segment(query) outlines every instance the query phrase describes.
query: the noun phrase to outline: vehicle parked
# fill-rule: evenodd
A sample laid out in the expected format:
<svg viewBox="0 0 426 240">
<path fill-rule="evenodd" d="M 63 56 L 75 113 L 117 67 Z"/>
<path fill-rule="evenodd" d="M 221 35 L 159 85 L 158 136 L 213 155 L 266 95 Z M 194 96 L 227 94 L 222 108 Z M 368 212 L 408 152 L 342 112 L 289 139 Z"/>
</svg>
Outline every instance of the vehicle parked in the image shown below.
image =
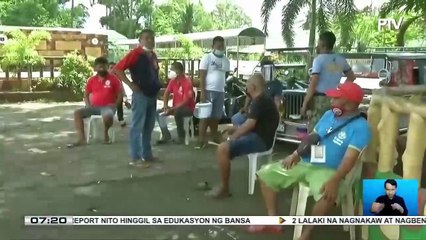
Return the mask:
<svg viewBox="0 0 426 240">
<path fill-rule="evenodd" d="M 426 83 L 426 53 L 420 53 L 396 52 L 398 53 L 351 53 L 343 54 L 347 59 L 353 70 L 357 78 L 355 82 L 361 86 L 365 91 L 365 98 L 360 110 L 366 114 L 373 89 L 381 88 L 383 86 L 414 85 Z M 277 140 L 295 143 L 299 143 L 303 137 L 307 134 L 307 128 L 308 120 L 301 117 L 300 111 L 306 91 L 306 89 L 286 89 L 283 93 L 284 96 L 283 105 L 282 121 L 279 126 L 277 134 Z M 408 125 L 408 118 L 402 117 L 400 124 L 400 133 L 406 132 Z M 342 76 L 342 82 L 347 78 Z"/>
</svg>

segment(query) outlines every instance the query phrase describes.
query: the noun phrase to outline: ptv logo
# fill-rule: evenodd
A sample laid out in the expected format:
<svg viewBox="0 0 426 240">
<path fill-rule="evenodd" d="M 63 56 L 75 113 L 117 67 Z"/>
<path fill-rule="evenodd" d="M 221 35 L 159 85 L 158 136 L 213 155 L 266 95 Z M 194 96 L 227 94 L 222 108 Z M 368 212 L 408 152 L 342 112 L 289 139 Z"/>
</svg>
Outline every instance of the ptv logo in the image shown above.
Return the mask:
<svg viewBox="0 0 426 240">
<path fill-rule="evenodd" d="M 379 31 L 388 30 L 399 30 L 403 22 L 403 18 L 400 18 L 397 22 L 396 19 L 389 19 L 385 18 L 387 19 L 378 19 L 378 29 Z"/>
</svg>

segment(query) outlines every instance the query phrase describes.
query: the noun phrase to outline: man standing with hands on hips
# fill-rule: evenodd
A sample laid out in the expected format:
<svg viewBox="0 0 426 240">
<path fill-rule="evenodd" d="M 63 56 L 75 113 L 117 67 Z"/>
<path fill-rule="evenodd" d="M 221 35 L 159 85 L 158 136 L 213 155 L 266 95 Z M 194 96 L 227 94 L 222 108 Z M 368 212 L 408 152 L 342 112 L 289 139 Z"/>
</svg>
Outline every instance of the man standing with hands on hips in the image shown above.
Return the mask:
<svg viewBox="0 0 426 240">
<path fill-rule="evenodd" d="M 139 36 L 139 46 L 129 52 L 115 67 L 114 72 L 120 79 L 131 88 L 133 92 L 132 97 L 132 121 L 130 131 L 130 149 L 132 161 L 128 164 L 132 166 L 143 167 L 149 167 L 148 162 L 152 162 L 156 160 L 152 153 L 151 138 L 155 122 L 157 98 L 157 95 L 160 89 L 159 72 L 158 60 L 156 55 L 153 50 L 155 46 L 155 35 L 153 31 L 149 29 L 143 29 Z M 129 80 L 124 72 L 127 68 L 130 72 L 132 81 Z"/>
<path fill-rule="evenodd" d="M 200 120 L 199 129 L 199 142 L 195 149 L 202 149 L 208 144 L 207 127 L 210 127 L 211 136 L 213 136 L 215 142 L 220 143 L 221 140 L 217 130 L 218 129 L 218 125 L 223 115 L 223 109 L 225 97 L 225 85 L 226 79 L 230 71 L 230 61 L 225 55 L 225 42 L 224 38 L 220 36 L 216 36 L 213 40 L 213 51 L 205 55 L 202 59 L 199 66 L 200 78 L 200 91 L 201 89 L 200 101 L 204 102 L 208 101 L 212 103 L 212 110 L 210 118 Z"/>
<path fill-rule="evenodd" d="M 334 89 L 339 85 L 342 77 L 342 73 L 347 77 L 346 82 L 352 82 L 355 80 L 355 76 L 345 58 L 341 55 L 333 52 L 333 50 L 336 40 L 335 36 L 331 31 L 327 31 L 320 34 L 318 44 L 316 48 L 317 55 L 313 61 L 312 70 L 309 85 L 301 109 L 301 116 L 307 116 L 307 111 L 311 110 L 312 112 L 309 117 L 308 132 L 312 132 L 313 128 L 322 116 L 329 108 L 330 102 L 325 93 L 327 90 Z"/>
</svg>

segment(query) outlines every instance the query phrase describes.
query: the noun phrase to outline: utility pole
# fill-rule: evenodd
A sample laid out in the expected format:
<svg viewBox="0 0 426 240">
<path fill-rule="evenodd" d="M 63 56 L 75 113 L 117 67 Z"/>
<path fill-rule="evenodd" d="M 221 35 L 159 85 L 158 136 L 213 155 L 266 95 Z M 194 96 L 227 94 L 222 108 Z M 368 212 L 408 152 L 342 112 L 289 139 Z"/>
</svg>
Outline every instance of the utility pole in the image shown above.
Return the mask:
<svg viewBox="0 0 426 240">
<path fill-rule="evenodd" d="M 75 20 L 74 18 L 75 18 L 74 14 L 74 10 L 75 4 L 74 0 L 71 0 L 71 27 L 74 28 L 74 24 Z"/>
</svg>

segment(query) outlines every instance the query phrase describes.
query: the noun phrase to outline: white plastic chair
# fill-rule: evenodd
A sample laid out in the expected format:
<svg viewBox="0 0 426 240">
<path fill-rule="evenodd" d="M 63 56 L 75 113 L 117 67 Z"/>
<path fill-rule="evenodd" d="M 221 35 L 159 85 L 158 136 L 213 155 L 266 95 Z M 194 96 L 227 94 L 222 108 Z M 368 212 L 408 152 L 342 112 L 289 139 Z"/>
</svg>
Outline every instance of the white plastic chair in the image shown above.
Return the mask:
<svg viewBox="0 0 426 240">
<path fill-rule="evenodd" d="M 272 147 L 268 150 L 264 152 L 254 153 L 248 155 L 249 163 L 249 181 L 248 179 L 249 184 L 248 189 L 248 194 L 253 196 L 254 192 L 256 177 L 257 165 L 257 161 L 258 157 L 267 156 L 269 163 L 272 159 L 272 153 L 274 148 L 277 132 L 276 130 L 276 132 L 273 141 Z"/>
<path fill-rule="evenodd" d="M 195 129 L 193 120 L 193 116 L 189 116 L 191 117 L 184 117 L 184 121 L 185 139 L 185 145 L 189 145 L 189 140 L 195 138 Z"/>
<path fill-rule="evenodd" d="M 101 115 L 92 115 L 87 122 L 86 135 L 86 140 L 88 144 L 92 136 L 93 140 L 94 139 L 98 138 L 98 128 L 96 125 L 97 121 L 103 121 L 103 119 Z M 109 136 L 111 140 L 111 142 L 115 142 L 115 129 L 111 126 L 108 131 Z M 91 134 L 93 131 L 93 135 Z"/>
<path fill-rule="evenodd" d="M 342 209 L 342 216 L 354 216 L 355 214 L 354 206 L 353 187 L 354 182 L 361 177 L 362 167 L 362 160 L 361 158 L 364 150 L 362 150 L 355 165 L 345 178 L 344 182 L 345 186 L 348 191 L 344 195 L 340 202 Z M 293 192 L 290 212 L 290 216 L 305 216 L 306 207 L 308 198 L 312 195 L 310 189 L 305 183 L 299 182 L 298 186 L 295 186 Z M 296 225 L 294 229 L 294 233 L 293 240 L 298 240 L 301 236 L 303 225 Z M 344 231 L 350 231 L 350 240 L 355 240 L 355 225 L 345 226 L 347 225 L 343 226 Z"/>
</svg>

